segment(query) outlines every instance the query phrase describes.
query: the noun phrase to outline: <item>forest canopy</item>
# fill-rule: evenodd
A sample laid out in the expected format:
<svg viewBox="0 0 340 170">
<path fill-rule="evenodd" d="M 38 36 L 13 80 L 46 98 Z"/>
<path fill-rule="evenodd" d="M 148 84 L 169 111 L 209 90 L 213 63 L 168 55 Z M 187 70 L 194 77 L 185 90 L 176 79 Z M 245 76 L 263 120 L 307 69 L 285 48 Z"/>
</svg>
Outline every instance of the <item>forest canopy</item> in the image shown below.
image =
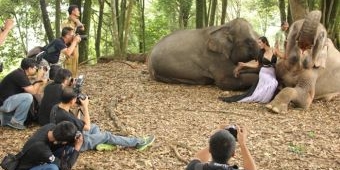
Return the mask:
<svg viewBox="0 0 340 170">
<path fill-rule="evenodd" d="M 335 0 L 222 0 L 107 0 L 100 0 L 96 1 L 90 0 L 27 0 L 23 1 L 19 0 L 0 0 L 0 26 L 4 22 L 6 18 L 12 18 L 16 21 L 16 25 L 11 32 L 4 45 L 0 47 L 0 53 L 1 57 L 0 61 L 4 62 L 6 71 L 13 69 L 18 60 L 25 56 L 28 50 L 38 45 L 43 46 L 55 38 L 60 36 L 60 23 L 68 17 L 67 9 L 70 4 L 75 4 L 79 6 L 81 11 L 81 20 L 85 27 L 84 33 L 89 37 L 87 41 L 82 41 L 80 45 L 80 61 L 84 62 L 96 63 L 97 58 L 104 57 L 115 59 L 125 59 L 128 54 L 147 54 L 152 48 L 155 43 L 164 36 L 174 31 L 181 29 L 192 29 L 220 25 L 238 17 L 244 18 L 248 20 L 259 34 L 267 36 L 272 44 L 275 32 L 279 30 L 282 21 L 287 21 L 291 23 L 301 18 L 309 11 L 317 9 L 322 11 L 322 22 L 328 30 L 329 36 L 339 48 L 339 41 L 340 37 L 339 32 L 340 28 L 339 1 Z"/>
</svg>

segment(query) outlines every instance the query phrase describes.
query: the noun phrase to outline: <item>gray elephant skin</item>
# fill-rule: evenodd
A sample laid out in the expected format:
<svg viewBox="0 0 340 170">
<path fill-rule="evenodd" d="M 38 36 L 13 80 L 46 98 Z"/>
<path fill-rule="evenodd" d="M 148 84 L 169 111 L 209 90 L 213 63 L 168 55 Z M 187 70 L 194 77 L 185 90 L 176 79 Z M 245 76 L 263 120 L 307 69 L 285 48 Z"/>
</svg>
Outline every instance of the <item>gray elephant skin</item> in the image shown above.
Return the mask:
<svg viewBox="0 0 340 170">
<path fill-rule="evenodd" d="M 216 84 L 220 89 L 227 90 L 240 90 L 248 88 L 258 79 L 257 73 L 251 72 L 246 72 L 235 78 L 233 74 L 233 70 L 238 62 L 246 62 L 252 60 L 257 56 L 259 49 L 257 42 L 258 35 L 251 26 L 245 19 L 239 18 L 231 21 L 224 25 L 191 30 L 183 30 L 177 31 L 161 39 L 153 48 L 148 58 L 148 67 L 151 78 L 161 82 L 172 83 L 180 83 L 198 85 Z"/>
<path fill-rule="evenodd" d="M 295 107 L 308 108 L 314 99 L 322 99 L 329 100 L 340 93 L 340 53 L 334 46 L 331 40 L 327 38 L 327 31 L 324 26 L 320 23 L 321 13 L 320 11 L 311 11 L 305 19 L 299 20 L 293 23 L 288 34 L 287 39 L 286 55 L 287 59 L 280 62 L 276 65 L 276 71 L 277 77 L 284 87 L 266 107 L 277 113 L 284 113 L 288 111 L 289 103 L 293 103 Z"/>
</svg>

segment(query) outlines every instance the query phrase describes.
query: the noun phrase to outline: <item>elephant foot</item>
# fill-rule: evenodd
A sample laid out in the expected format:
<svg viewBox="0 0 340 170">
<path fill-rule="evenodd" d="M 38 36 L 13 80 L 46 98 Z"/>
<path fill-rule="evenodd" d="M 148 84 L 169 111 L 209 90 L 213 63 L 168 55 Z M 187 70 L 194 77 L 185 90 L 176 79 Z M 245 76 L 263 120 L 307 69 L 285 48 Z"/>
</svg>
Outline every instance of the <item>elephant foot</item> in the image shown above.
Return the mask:
<svg viewBox="0 0 340 170">
<path fill-rule="evenodd" d="M 273 112 L 278 114 L 279 113 L 286 113 L 288 109 L 288 105 L 284 104 L 274 104 L 270 103 L 264 106 L 266 107 L 266 108 Z"/>
</svg>

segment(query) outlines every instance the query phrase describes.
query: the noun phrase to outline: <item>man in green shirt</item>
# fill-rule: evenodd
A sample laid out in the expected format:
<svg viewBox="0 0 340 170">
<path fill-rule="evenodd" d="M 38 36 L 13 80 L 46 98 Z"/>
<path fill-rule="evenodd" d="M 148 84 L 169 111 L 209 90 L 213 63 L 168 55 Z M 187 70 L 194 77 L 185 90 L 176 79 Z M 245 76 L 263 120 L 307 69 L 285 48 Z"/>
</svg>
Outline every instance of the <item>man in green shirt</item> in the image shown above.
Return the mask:
<svg viewBox="0 0 340 170">
<path fill-rule="evenodd" d="M 278 57 L 281 58 L 285 58 L 285 53 L 286 37 L 286 31 L 288 30 L 289 26 L 288 22 L 287 21 L 283 21 L 285 22 L 282 22 L 281 26 L 281 30 L 278 31 L 275 36 L 275 44 L 274 46 Z"/>
</svg>

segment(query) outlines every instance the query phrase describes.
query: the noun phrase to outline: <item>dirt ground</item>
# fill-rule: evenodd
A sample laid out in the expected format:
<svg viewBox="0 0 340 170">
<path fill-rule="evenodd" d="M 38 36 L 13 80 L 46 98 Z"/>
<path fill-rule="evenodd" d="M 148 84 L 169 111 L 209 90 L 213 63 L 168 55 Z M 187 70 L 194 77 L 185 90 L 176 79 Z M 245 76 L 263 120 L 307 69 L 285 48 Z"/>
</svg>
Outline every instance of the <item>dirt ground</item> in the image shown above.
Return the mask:
<svg viewBox="0 0 340 170">
<path fill-rule="evenodd" d="M 248 128 L 249 132 L 247 143 L 259 169 L 264 170 L 308 169 L 313 170 L 319 169 L 330 170 L 340 169 L 340 114 L 339 97 L 330 102 L 315 101 L 308 110 L 300 110 L 291 108 L 287 114 L 274 114 L 270 112 L 261 104 L 235 103 L 225 103 L 218 100 L 218 96 L 225 94 L 231 95 L 238 92 L 224 92 L 213 86 L 194 86 L 175 84 L 166 84 L 150 80 L 145 64 L 111 62 L 93 66 L 82 66 L 81 71 L 86 77 L 83 92 L 90 96 L 90 112 L 93 122 L 97 123 L 101 128 L 117 134 L 136 136 L 141 136 L 153 134 L 157 137 L 153 146 L 142 152 L 133 149 L 119 148 L 114 151 L 101 152 L 97 151 L 87 151 L 82 153 L 74 169 L 84 170 L 131 169 L 163 170 L 168 169 L 184 169 L 188 161 L 193 158 L 196 152 L 207 145 L 210 133 L 220 124 L 243 124 Z M 16 152 L 20 150 L 26 140 L 39 127 L 35 125 L 26 130 L 19 131 L 6 127 L 0 127 L 0 158 L 4 157 L 6 152 Z M 237 153 L 236 158 L 232 158 L 231 163 L 242 166 L 241 156 Z"/>
</svg>

